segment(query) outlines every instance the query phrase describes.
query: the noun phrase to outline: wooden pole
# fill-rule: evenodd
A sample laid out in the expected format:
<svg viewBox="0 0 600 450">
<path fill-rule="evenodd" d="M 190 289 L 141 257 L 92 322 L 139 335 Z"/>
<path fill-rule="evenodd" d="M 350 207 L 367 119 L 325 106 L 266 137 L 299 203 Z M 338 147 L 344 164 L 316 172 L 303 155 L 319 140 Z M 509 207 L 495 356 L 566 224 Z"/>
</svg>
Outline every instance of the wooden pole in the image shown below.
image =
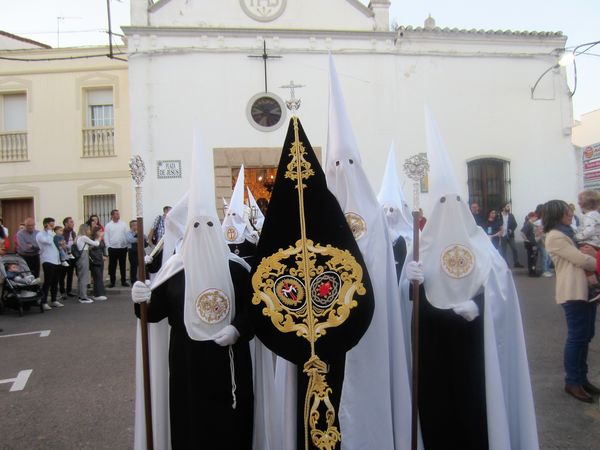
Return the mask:
<svg viewBox="0 0 600 450">
<path fill-rule="evenodd" d="M 149 348 L 147 310 L 147 302 L 140 303 L 141 337 L 142 351 L 143 373 L 146 434 L 147 450 L 153 450 L 153 432 L 152 419 L 151 396 L 149 357 Z M 144 259 L 145 254 L 144 247 L 144 229 L 142 217 L 137 217 L 137 246 L 138 268 L 138 280 L 145 282 L 146 273 Z"/>
<path fill-rule="evenodd" d="M 419 283 L 416 279 L 411 282 L 413 306 L 412 323 L 412 380 L 411 411 L 411 450 L 417 450 L 418 446 L 418 412 L 419 390 L 419 316 L 420 306 Z M 413 261 L 419 262 L 419 239 L 420 233 L 419 224 L 421 216 L 419 205 L 419 198 L 421 181 L 426 175 L 429 169 L 429 165 L 425 154 L 417 154 L 407 159 L 404 164 L 404 170 L 409 178 L 413 180 Z"/>
<path fill-rule="evenodd" d="M 147 450 L 153 450 L 153 431 L 152 418 L 151 395 L 150 373 L 149 360 L 149 348 L 147 310 L 147 302 L 140 303 L 140 318 L 141 338 L 143 377 L 146 435 Z M 145 175 L 145 167 L 142 159 L 138 156 L 133 156 L 129 164 L 132 177 L 135 183 L 136 201 L 137 231 L 138 280 L 145 283 L 144 242 L 144 232 L 142 206 L 142 190 L 141 183 Z"/>
<path fill-rule="evenodd" d="M 417 450 L 418 446 L 418 401 L 419 397 L 418 393 L 419 385 L 419 321 L 420 299 L 419 284 L 418 280 L 412 280 L 411 284 L 413 304 L 412 325 L 412 385 L 411 408 L 411 450 Z M 419 259 L 419 221 L 420 211 L 412 211 L 413 221 L 413 259 L 416 263 Z"/>
</svg>

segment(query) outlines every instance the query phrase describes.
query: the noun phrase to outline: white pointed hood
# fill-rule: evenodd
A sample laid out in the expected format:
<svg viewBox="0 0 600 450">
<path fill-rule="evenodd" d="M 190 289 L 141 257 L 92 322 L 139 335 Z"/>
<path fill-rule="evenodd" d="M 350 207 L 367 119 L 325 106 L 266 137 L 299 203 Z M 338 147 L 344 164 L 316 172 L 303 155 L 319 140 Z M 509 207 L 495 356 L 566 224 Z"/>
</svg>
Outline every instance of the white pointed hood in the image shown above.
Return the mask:
<svg viewBox="0 0 600 450">
<path fill-rule="evenodd" d="M 495 252 L 486 234 L 475 222 L 452 171 L 449 155 L 431 111 L 426 106 L 425 115 L 427 138 L 427 154 L 430 167 L 429 179 L 431 196 L 433 204 L 430 215 L 421 235 L 420 248 L 420 259 L 423 263 L 425 275 L 425 288 L 428 300 L 434 306 L 441 309 L 450 309 L 472 299 L 481 289 L 489 273 L 494 256 L 491 251 Z"/>
<path fill-rule="evenodd" d="M 181 251 L 181 256 L 185 270 L 185 292 L 184 321 L 189 338 L 200 341 L 209 340 L 215 333 L 230 323 L 235 314 L 235 305 L 234 290 L 229 268 L 229 249 L 223 239 L 216 210 L 214 185 L 213 162 L 211 155 L 202 147 L 198 133 L 195 133 L 188 207 L 188 216 Z"/>
<path fill-rule="evenodd" d="M 241 165 L 237 181 L 228 207 L 226 211 L 222 226 L 222 229 L 225 240 L 228 244 L 239 244 L 245 241 L 245 233 L 246 223 L 244 217 L 245 212 L 244 199 L 244 166 Z"/>
<path fill-rule="evenodd" d="M 344 382 L 339 411 L 340 426 L 343 437 L 341 450 L 405 448 L 410 447 L 410 415 L 406 405 L 410 398 L 409 381 L 401 314 L 398 287 L 392 248 L 384 215 L 362 167 L 360 155 L 346 111 L 333 60 L 330 55 L 330 91 L 326 175 L 328 188 L 336 197 L 352 230 L 364 259 L 373 288 L 375 308 L 370 326 L 357 345 L 346 354 Z"/>
<path fill-rule="evenodd" d="M 257 222 L 253 225 L 259 233 L 262 229 L 263 223 L 264 223 L 265 217 L 259 207 L 249 187 L 247 187 L 248 197 L 248 201 L 250 209 L 251 214 L 256 214 L 255 221 Z"/>
<path fill-rule="evenodd" d="M 397 171 L 395 150 L 393 142 L 390 147 L 387 161 L 382 183 L 377 199 L 383 208 L 392 242 L 394 242 L 400 237 L 404 238 L 408 245 L 412 240 L 413 236 L 413 221 L 410 208 L 405 198 L 400 182 L 400 178 Z"/>
<path fill-rule="evenodd" d="M 174 254 L 176 246 L 183 237 L 185 232 L 185 226 L 187 221 L 188 211 L 189 194 L 187 191 L 183 196 L 168 213 L 165 219 L 165 232 L 163 236 L 164 243 L 163 248 L 163 264 Z"/>
</svg>

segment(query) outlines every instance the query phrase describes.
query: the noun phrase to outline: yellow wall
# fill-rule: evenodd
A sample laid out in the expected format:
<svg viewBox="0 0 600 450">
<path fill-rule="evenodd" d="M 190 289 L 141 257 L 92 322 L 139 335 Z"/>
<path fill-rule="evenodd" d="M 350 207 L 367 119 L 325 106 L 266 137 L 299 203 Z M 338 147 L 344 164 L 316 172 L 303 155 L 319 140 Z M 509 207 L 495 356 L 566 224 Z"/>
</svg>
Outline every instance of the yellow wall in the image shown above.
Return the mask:
<svg viewBox="0 0 600 450">
<path fill-rule="evenodd" d="M 28 161 L 16 162 L 0 162 L 0 199 L 27 197 L 33 197 L 36 221 L 40 227 L 43 217 L 50 216 L 60 220 L 66 216 L 73 216 L 78 226 L 83 220 L 83 195 L 116 194 L 116 207 L 121 210 L 122 219 L 128 220 L 133 217 L 132 185 L 128 170 L 128 163 L 130 156 L 130 136 L 127 62 L 110 59 L 104 56 L 109 50 L 105 47 L 87 47 L 88 48 L 40 49 L 4 52 L 0 50 L 0 56 L 29 59 L 56 58 L 68 58 L 86 55 L 99 55 L 93 58 L 31 62 L 3 60 L 0 66 L 0 94 L 25 91 L 27 95 L 27 117 Z M 113 90 L 114 120 L 114 141 L 115 155 L 106 157 L 83 157 L 82 142 L 82 128 L 86 126 L 86 89 L 110 86 Z"/>
</svg>

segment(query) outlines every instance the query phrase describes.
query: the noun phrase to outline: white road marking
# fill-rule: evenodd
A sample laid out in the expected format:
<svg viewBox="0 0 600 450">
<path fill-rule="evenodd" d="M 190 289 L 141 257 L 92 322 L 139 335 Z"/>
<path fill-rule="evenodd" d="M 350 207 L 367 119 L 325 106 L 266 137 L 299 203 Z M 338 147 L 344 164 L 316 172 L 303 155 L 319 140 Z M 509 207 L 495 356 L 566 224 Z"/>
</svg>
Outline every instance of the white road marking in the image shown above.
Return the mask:
<svg viewBox="0 0 600 450">
<path fill-rule="evenodd" d="M 52 330 L 40 330 L 42 331 L 38 331 L 22 333 L 6 335 L 1 335 L 0 333 L 0 338 L 14 337 L 28 335 L 37 334 L 41 335 L 38 337 L 46 337 L 50 335 L 51 331 Z"/>
<path fill-rule="evenodd" d="M 0 380 L 0 384 L 13 383 L 9 391 L 12 392 L 20 391 L 24 389 L 29 377 L 32 373 L 32 369 L 23 370 L 19 371 L 19 372 L 15 378 Z"/>
</svg>

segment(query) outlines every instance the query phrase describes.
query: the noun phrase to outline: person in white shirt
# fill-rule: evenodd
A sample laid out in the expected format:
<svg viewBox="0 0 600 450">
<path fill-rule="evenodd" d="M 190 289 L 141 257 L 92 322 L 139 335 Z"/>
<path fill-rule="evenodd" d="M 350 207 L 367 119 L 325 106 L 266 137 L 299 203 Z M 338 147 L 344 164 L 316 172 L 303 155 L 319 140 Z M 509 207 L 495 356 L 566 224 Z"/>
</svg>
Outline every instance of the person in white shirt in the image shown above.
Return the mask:
<svg viewBox="0 0 600 450">
<path fill-rule="evenodd" d="M 43 221 L 44 230 L 36 234 L 36 240 L 40 249 L 40 262 L 41 260 L 44 276 L 42 303 L 43 310 L 49 310 L 53 307 L 60 307 L 65 306 L 57 300 L 58 286 L 58 280 L 61 269 L 61 264 L 58 249 L 54 243 L 54 233 L 55 219 L 47 216 Z M 51 301 L 48 305 L 47 298 L 49 290 L 51 295 Z"/>
<path fill-rule="evenodd" d="M 110 279 L 110 288 L 115 287 L 116 277 L 117 262 L 120 270 L 121 285 L 125 287 L 130 287 L 126 275 L 126 265 L 128 241 L 127 239 L 128 225 L 124 222 L 120 221 L 120 211 L 115 209 L 111 211 L 111 221 L 105 225 L 104 241 L 108 251 L 109 262 L 108 271 Z"/>
</svg>

